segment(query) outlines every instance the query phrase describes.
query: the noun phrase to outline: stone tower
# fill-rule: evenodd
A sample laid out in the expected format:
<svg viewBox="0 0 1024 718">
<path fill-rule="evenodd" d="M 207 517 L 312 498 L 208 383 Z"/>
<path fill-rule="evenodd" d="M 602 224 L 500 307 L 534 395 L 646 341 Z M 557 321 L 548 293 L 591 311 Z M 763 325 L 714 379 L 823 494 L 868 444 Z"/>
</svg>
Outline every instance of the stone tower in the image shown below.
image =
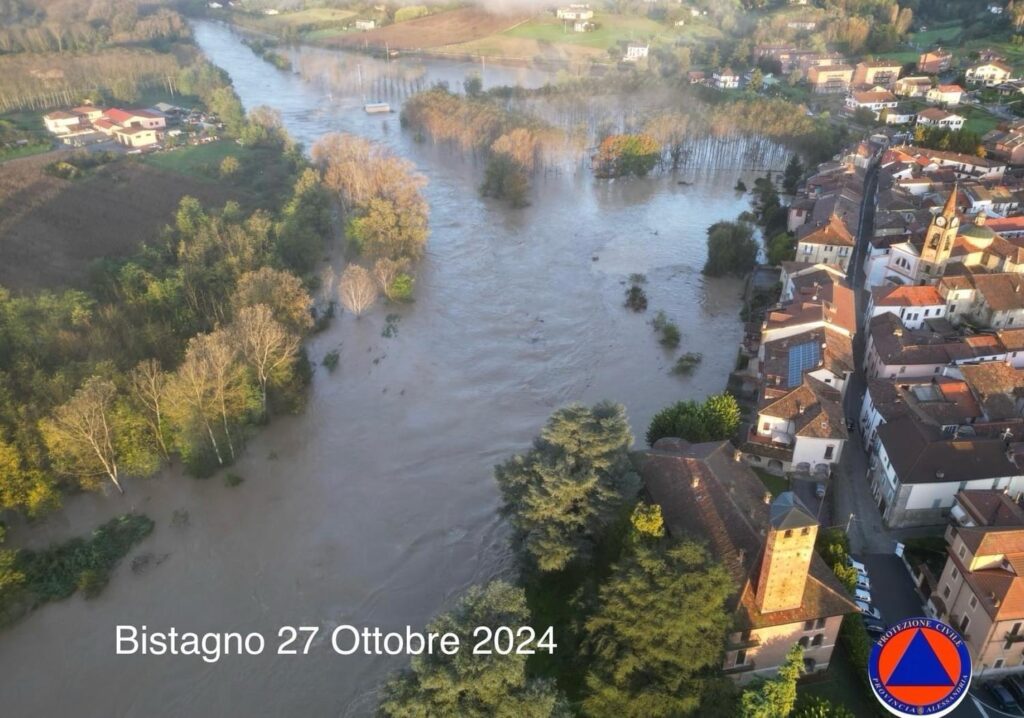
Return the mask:
<svg viewBox="0 0 1024 718">
<path fill-rule="evenodd" d="M 783 492 L 770 505 L 770 522 L 756 590 L 756 603 L 759 610 L 763 613 L 793 609 L 801 606 L 818 528 L 818 521 L 793 492 Z"/>
<path fill-rule="evenodd" d="M 959 220 L 956 207 L 959 187 L 955 184 L 951 193 L 941 213 L 933 218 L 927 230 L 921 252 L 921 278 L 925 279 L 941 277 L 952 250 L 953 245 L 959 229 Z"/>
</svg>

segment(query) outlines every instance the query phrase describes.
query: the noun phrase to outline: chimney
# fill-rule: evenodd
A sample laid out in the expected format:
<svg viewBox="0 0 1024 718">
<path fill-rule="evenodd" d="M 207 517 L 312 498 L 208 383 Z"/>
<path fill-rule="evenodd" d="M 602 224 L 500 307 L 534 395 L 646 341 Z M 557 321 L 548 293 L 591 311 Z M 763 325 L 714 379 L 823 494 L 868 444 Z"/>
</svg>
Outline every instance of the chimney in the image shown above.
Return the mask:
<svg viewBox="0 0 1024 718">
<path fill-rule="evenodd" d="M 938 469 L 935 473 L 936 478 L 940 480 L 944 479 L 945 475 L 944 471 L 942 469 Z"/>
<path fill-rule="evenodd" d="M 765 491 L 763 495 L 763 501 L 765 505 L 770 505 L 772 501 L 772 496 L 770 491 Z"/>
<path fill-rule="evenodd" d="M 694 474 L 691 479 L 691 488 L 695 488 L 699 487 L 700 483 L 700 478 L 698 475 Z"/>
</svg>

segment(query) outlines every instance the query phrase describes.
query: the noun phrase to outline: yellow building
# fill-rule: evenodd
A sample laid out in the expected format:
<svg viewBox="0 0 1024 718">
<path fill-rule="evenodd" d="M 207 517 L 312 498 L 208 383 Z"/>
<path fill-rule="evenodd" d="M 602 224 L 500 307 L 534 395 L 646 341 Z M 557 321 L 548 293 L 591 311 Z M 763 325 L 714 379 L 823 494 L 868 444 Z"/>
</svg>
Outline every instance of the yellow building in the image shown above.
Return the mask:
<svg viewBox="0 0 1024 718">
<path fill-rule="evenodd" d="M 968 490 L 958 492 L 946 533 L 948 558 L 927 605 L 930 614 L 952 625 L 961 633 L 969 647 L 975 674 L 1024 673 L 1024 509 L 1003 490 Z"/>
<path fill-rule="evenodd" d="M 706 542 L 733 577 L 737 590 L 733 600 L 733 629 L 727 641 L 723 671 L 741 683 L 775 674 L 793 645 L 803 646 L 807 673 L 827 669 L 844 615 L 858 610 L 832 571 L 813 550 L 818 527 L 815 517 L 791 491 L 773 498 L 758 477 L 742 462 L 730 441 L 691 444 L 680 439 L 663 438 L 641 457 L 641 471 L 648 496 L 661 506 L 667 530 L 674 537 L 689 537 Z"/>
</svg>

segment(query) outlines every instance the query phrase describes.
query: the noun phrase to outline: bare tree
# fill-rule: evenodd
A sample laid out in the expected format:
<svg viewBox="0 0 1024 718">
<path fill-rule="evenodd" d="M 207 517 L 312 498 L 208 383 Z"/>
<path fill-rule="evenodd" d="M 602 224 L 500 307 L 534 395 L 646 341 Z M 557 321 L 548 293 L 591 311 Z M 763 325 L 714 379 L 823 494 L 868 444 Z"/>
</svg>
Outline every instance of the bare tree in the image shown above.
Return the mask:
<svg viewBox="0 0 1024 718">
<path fill-rule="evenodd" d="M 267 413 L 267 387 L 270 380 L 276 372 L 292 365 L 299 351 L 300 341 L 298 336 L 290 332 L 279 322 L 275 319 L 270 308 L 262 303 L 254 306 L 244 308 L 238 313 L 233 328 L 242 355 L 255 373 L 260 386 L 262 410 L 264 417 Z"/>
<path fill-rule="evenodd" d="M 244 409 L 246 391 L 244 370 L 238 359 L 238 350 L 229 332 L 221 329 L 195 338 L 199 340 L 197 346 L 208 368 L 211 377 L 215 400 L 218 406 L 231 458 L 236 459 L 231 433 L 229 417 Z"/>
<path fill-rule="evenodd" d="M 339 299 L 343 306 L 359 318 L 375 302 L 378 296 L 377 286 L 370 274 L 366 269 L 359 265 L 353 263 L 348 265 L 342 275 L 339 286 Z"/>
<path fill-rule="evenodd" d="M 388 299 L 392 299 L 391 290 L 395 280 L 400 274 L 408 270 L 408 262 L 405 260 L 393 260 L 385 257 L 377 260 L 372 268 L 373 276 L 380 290 Z"/>
<path fill-rule="evenodd" d="M 164 412 L 167 393 L 167 376 L 162 370 L 161 363 L 155 359 L 148 359 L 140 362 L 129 374 L 129 378 L 134 398 L 145 410 L 147 421 L 164 457 L 168 457 L 169 453 L 164 431 Z"/>
<path fill-rule="evenodd" d="M 41 422 L 41 429 L 51 455 L 63 471 L 87 479 L 105 475 L 112 481 L 119 492 L 124 493 L 119 478 L 117 457 L 114 446 L 112 415 L 117 389 L 111 381 L 93 376 L 83 384 L 68 402 L 57 408 L 52 417 Z"/>
<path fill-rule="evenodd" d="M 211 421 L 216 415 L 216 396 L 210 369 L 204 353 L 200 334 L 190 340 L 185 356 L 174 376 L 169 396 L 170 408 L 173 412 L 176 422 L 182 430 L 193 429 L 204 430 L 209 439 L 218 463 L 224 465 L 224 460 Z"/>
</svg>

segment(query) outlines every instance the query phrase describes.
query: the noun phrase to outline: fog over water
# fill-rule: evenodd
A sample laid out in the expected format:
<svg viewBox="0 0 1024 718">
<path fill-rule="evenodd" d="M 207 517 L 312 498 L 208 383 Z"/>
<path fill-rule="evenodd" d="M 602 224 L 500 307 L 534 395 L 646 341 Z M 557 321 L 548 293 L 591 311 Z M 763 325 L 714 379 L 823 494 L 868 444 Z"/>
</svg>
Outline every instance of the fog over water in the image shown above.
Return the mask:
<svg viewBox="0 0 1024 718">
<path fill-rule="evenodd" d="M 323 641 L 337 624 L 421 627 L 469 586 L 513 569 L 491 467 L 528 444 L 553 409 L 568 402 L 610 399 L 626 404 L 638 440 L 654 412 L 673 400 L 699 398 L 723 388 L 740 340 L 739 281 L 703 279 L 706 226 L 736 216 L 749 202 L 731 189 L 741 174 L 749 185 L 753 175 L 733 170 L 610 182 L 594 180 L 582 167 L 537 179 L 531 207 L 518 211 L 478 196 L 483 167 L 442 147 L 416 143 L 399 125 L 398 115 L 365 115 L 358 83 L 348 89 L 276 69 L 259 59 L 224 25 L 196 23 L 196 39 L 212 61 L 228 72 L 246 108 L 265 104 L 280 110 L 288 132 L 308 146 L 324 133 L 348 130 L 385 142 L 427 175 L 432 233 L 416 284 L 416 303 L 397 309 L 381 305 L 358 321 L 346 314 L 307 344 L 316 369 L 308 404 L 301 416 L 279 418 L 252 439 L 234 471 L 246 481 L 230 489 L 218 478 L 200 482 L 171 470 L 149 481 L 129 481 L 125 496 L 78 496 L 31 533 L 15 530 L 14 544 L 41 543 L 87 532 L 105 519 L 133 508 L 155 519 L 158 528 L 136 551 L 153 557 L 145 571 L 133 571 L 128 558 L 98 600 L 77 597 L 43 608 L 0 635 L 3 713 L 12 716 L 360 716 L 372 713 L 378 682 L 406 658 L 336 657 Z M 211 666 L 195 658 L 115 656 L 115 626 L 119 623 L 197 631 L 262 631 L 268 640 L 266 656 L 226 658 Z M 321 637 L 308 656 L 274 656 L 280 625 L 321 626 Z M 474 64 L 401 60 L 397 64 L 430 83 L 442 78 L 457 86 Z M 373 61 L 321 50 L 296 50 L 296 67 L 358 66 L 368 73 Z M 624 281 L 633 272 L 646 273 L 650 310 L 640 316 L 623 308 Z M 680 325 L 684 341 L 676 353 L 662 349 L 648 321 L 659 308 Z M 540 83 L 547 78 L 536 71 L 486 67 L 485 84 Z M 668 372 L 683 351 L 702 351 L 705 360 L 692 376 L 679 379 Z M 318 364 L 330 350 L 340 350 L 339 370 L 330 375 Z M 397 337 L 381 335 L 388 313 L 399 314 Z"/>
</svg>

